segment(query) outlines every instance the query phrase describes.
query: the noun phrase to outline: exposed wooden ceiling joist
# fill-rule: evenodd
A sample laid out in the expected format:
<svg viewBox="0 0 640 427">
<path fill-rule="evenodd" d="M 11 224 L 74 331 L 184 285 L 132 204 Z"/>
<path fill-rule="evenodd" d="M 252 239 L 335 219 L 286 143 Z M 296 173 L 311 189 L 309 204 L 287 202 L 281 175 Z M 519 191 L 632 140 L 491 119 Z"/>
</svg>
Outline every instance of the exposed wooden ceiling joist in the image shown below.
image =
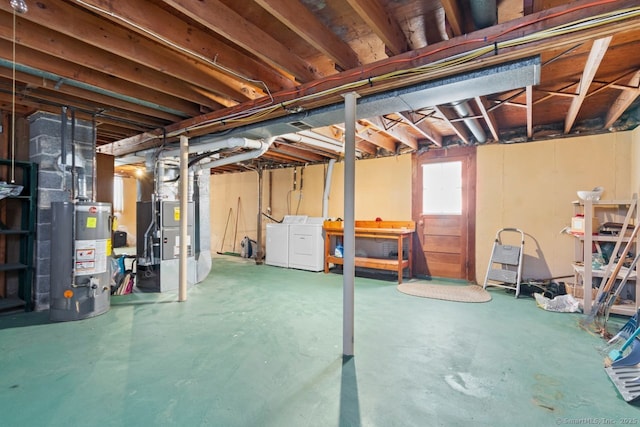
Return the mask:
<svg viewBox="0 0 640 427">
<path fill-rule="evenodd" d="M 409 44 L 400 26 L 394 17 L 389 14 L 379 0 L 346 0 L 357 13 L 373 30 L 383 41 L 391 56 L 400 54 L 409 50 Z"/>
<path fill-rule="evenodd" d="M 195 2 L 187 0 L 162 0 L 167 4 L 209 29 L 234 42 L 236 44 L 266 62 L 276 67 L 285 70 L 302 82 L 308 82 L 320 77 L 314 66 L 293 54 L 290 50 L 261 29 L 250 23 L 241 16 L 221 2 L 216 0 L 209 0 L 205 2 Z M 260 42 L 256 46 L 256 41 Z"/>
<path fill-rule="evenodd" d="M 574 97 L 569 108 L 565 122 L 564 132 L 568 134 L 574 124 L 581 106 L 584 100 L 587 95 L 592 82 L 609 46 L 612 36 L 597 39 L 593 44 L 583 72 L 578 89 L 577 96 Z"/>
</svg>

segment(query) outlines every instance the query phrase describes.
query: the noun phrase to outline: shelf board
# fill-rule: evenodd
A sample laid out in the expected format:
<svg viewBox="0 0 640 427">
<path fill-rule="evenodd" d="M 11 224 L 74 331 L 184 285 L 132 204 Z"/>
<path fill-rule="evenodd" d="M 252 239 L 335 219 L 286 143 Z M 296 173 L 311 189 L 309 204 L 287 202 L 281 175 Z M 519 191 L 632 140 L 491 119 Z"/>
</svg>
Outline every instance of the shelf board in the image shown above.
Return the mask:
<svg viewBox="0 0 640 427">
<path fill-rule="evenodd" d="M 608 235 L 592 234 L 592 241 L 611 242 L 617 242 L 619 236 Z M 584 234 L 571 234 L 581 241 L 585 240 L 585 238 Z M 628 242 L 630 236 L 624 236 L 622 239 L 623 242 Z"/>
<path fill-rule="evenodd" d="M 589 202 L 595 206 L 605 206 L 603 207 L 609 206 L 613 207 L 622 206 L 627 206 L 631 204 L 632 200 L 619 200 L 594 200 Z M 574 200 L 571 204 L 578 205 L 585 205 L 585 201 L 581 200 Z"/>
<path fill-rule="evenodd" d="M 21 270 L 26 269 L 29 267 L 27 265 L 19 263 L 8 263 L 6 264 L 0 264 L 0 271 L 4 271 Z"/>
<path fill-rule="evenodd" d="M 28 230 L 15 230 L 7 229 L 9 230 L 1 229 L 0 230 L 0 235 L 27 235 L 31 232 Z"/>
<path fill-rule="evenodd" d="M 606 269 L 598 269 L 596 270 L 592 269 L 592 277 L 603 277 Z M 575 273 L 582 275 L 584 274 L 584 266 L 580 266 L 573 264 L 572 266 Z M 628 269 L 625 267 L 621 267 L 619 272 L 616 278 L 622 280 L 624 277 Z M 629 275 L 629 280 L 635 280 L 637 276 L 637 271 L 632 271 Z"/>
<path fill-rule="evenodd" d="M 628 316 L 630 317 L 635 315 L 637 311 L 636 306 L 632 304 L 615 304 L 611 306 L 610 313 L 619 315 Z M 584 300 L 581 298 L 577 298 L 573 297 L 580 303 L 580 307 L 584 307 Z"/>
</svg>

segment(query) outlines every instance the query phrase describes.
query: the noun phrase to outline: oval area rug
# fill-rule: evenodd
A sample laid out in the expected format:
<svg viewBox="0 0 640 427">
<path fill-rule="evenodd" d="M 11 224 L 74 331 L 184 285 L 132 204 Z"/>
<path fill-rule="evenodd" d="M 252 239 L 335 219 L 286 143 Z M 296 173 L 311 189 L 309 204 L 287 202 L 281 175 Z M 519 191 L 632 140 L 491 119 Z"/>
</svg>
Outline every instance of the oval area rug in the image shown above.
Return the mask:
<svg viewBox="0 0 640 427">
<path fill-rule="evenodd" d="M 479 285 L 453 285 L 429 284 L 415 282 L 411 283 L 404 283 L 397 286 L 398 291 L 410 295 L 427 298 L 436 299 L 459 302 L 469 302 L 474 303 L 487 302 L 491 300 L 491 295 Z"/>
</svg>

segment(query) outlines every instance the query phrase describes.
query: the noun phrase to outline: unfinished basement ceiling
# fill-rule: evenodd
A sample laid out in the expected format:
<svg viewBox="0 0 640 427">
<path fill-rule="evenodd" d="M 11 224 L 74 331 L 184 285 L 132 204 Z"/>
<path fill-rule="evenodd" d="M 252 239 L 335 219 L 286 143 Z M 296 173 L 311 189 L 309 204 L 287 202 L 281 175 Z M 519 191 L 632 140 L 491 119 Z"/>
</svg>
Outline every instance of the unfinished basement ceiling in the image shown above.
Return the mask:
<svg viewBox="0 0 640 427">
<path fill-rule="evenodd" d="M 637 1 L 585 0 L 459 0 L 433 1 L 411 0 L 258 0 L 252 1 L 190 0 L 24 0 L 27 11 L 15 11 L 10 0 L 0 0 L 0 108 L 25 115 L 39 110 L 59 114 L 65 106 L 82 119 L 96 121 L 98 151 L 133 160 L 135 154 L 155 152 L 174 143 L 180 134 L 187 134 L 193 143 L 267 130 L 277 138 L 264 155 L 249 162 L 267 167 L 318 163 L 341 157 L 343 125 L 335 119 L 324 121 L 327 111 L 340 109 L 343 94 L 354 90 L 364 99 L 376 99 L 478 74 L 488 76 L 501 67 L 522 61 L 538 61 L 539 79 L 520 87 L 483 86 L 483 94 L 456 94 L 456 99 L 426 98 L 423 103 L 394 104 L 392 109 L 369 109 L 370 117 L 358 117 L 357 154 L 362 158 L 390 155 L 458 144 L 511 143 L 632 129 L 639 123 L 638 102 L 640 73 L 640 9 Z M 231 164 L 211 170 L 215 173 L 245 170 L 246 165 Z M 216 153 L 224 158 L 247 148 L 237 147 Z M 15 70 L 15 100 L 12 87 Z"/>
</svg>

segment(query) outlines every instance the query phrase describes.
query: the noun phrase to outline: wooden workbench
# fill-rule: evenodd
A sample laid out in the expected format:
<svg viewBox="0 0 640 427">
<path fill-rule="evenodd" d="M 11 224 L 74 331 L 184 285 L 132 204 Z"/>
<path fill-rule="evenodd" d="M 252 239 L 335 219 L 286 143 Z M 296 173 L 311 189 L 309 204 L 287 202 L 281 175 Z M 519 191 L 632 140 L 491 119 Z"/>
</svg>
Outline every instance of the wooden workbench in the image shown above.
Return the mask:
<svg viewBox="0 0 640 427">
<path fill-rule="evenodd" d="M 355 267 L 361 267 L 393 271 L 398 271 L 398 283 L 402 283 L 404 269 L 408 268 L 409 278 L 412 274 L 412 237 L 415 230 L 415 222 L 411 221 L 355 221 L 355 238 L 369 238 L 397 240 L 398 259 L 373 258 L 365 257 L 355 257 Z M 331 253 L 331 237 L 343 238 L 343 221 L 325 221 L 323 225 L 325 236 L 324 272 L 329 273 L 329 263 L 342 265 L 344 261 L 342 257 L 338 257 Z M 408 241 L 408 259 L 404 259 L 404 241 Z"/>
</svg>

